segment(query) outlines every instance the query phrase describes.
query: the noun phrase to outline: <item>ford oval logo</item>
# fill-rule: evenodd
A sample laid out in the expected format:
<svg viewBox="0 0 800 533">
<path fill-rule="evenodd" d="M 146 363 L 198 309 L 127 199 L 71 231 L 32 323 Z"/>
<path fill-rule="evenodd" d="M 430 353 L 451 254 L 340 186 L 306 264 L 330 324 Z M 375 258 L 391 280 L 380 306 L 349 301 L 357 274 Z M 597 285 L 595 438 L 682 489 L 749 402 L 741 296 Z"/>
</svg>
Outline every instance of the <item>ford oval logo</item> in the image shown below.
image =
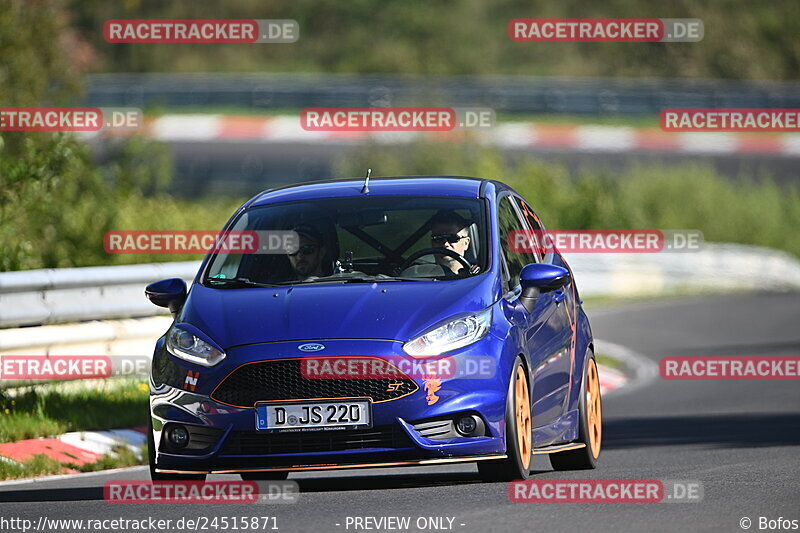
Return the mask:
<svg viewBox="0 0 800 533">
<path fill-rule="evenodd" d="M 326 347 L 322 344 L 316 343 L 307 343 L 298 346 L 298 349 L 305 352 L 316 352 L 324 349 Z"/>
</svg>

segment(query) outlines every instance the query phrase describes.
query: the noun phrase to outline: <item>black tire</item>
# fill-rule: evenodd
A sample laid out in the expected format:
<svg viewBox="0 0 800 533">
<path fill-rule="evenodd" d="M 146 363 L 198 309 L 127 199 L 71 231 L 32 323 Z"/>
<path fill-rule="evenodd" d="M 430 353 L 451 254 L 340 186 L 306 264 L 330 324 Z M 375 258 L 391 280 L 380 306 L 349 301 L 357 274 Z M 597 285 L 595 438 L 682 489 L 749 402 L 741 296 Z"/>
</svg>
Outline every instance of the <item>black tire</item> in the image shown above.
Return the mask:
<svg viewBox="0 0 800 533">
<path fill-rule="evenodd" d="M 256 481 L 267 480 L 276 481 L 287 480 L 289 472 L 287 471 L 271 471 L 269 472 L 244 472 L 240 473 L 241 479 L 247 481 Z"/>
<path fill-rule="evenodd" d="M 592 441 L 590 437 L 590 426 L 587 413 L 589 411 L 587 389 L 589 378 L 590 369 L 592 365 L 597 372 L 596 362 L 592 353 L 584 366 L 579 407 L 579 438 L 576 442 L 585 444 L 584 448 L 550 454 L 549 458 L 552 466 L 556 471 L 573 470 L 584 470 L 593 469 L 597 467 L 602 439 L 602 430 L 598 438 L 596 454 L 593 452 Z M 602 429 L 602 403 L 598 384 L 596 401 L 599 406 L 599 424 Z"/>
<path fill-rule="evenodd" d="M 531 396 L 527 377 L 527 373 L 521 359 L 517 357 L 513 366 L 509 382 L 506 406 L 505 425 L 505 438 L 508 458 L 501 460 L 483 461 L 477 462 L 479 473 L 483 481 L 489 482 L 508 481 L 529 478 L 532 453 L 532 433 L 528 442 L 528 454 L 527 463 L 523 458 L 519 442 L 515 407 L 517 403 L 516 380 L 518 369 L 521 369 L 528 392 L 528 410 L 529 430 L 532 426 L 530 403 Z"/>
<path fill-rule="evenodd" d="M 206 474 L 174 474 L 160 473 L 155 471 L 155 445 L 153 436 L 152 419 L 150 419 L 148 423 L 148 453 L 150 476 L 152 481 L 206 481 Z"/>
</svg>

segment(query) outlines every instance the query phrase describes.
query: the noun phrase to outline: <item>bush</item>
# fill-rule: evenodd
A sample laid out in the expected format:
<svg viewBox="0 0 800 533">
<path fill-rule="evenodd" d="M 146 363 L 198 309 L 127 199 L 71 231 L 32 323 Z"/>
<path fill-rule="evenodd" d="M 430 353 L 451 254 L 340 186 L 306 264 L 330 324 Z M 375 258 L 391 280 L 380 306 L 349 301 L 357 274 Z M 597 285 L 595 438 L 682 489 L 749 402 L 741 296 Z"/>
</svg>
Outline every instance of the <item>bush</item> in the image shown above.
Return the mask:
<svg viewBox="0 0 800 533">
<path fill-rule="evenodd" d="M 91 164 L 88 147 L 67 135 L 55 135 L 43 142 L 27 139 L 17 156 L 0 152 L 0 247 L 4 252 L 0 257 L 0 271 L 69 267 L 191 259 L 198 256 L 130 255 L 108 255 L 103 246 L 103 235 L 110 230 L 148 230 L 219 229 L 241 201 L 211 200 L 201 203 L 175 199 L 164 191 L 169 184 L 171 166 L 164 147 L 156 142 L 134 137 L 112 147 L 109 161 L 101 169 Z"/>
<path fill-rule="evenodd" d="M 796 230 L 800 225 L 800 189 L 796 186 L 780 187 L 768 179 L 757 182 L 729 179 L 702 165 L 632 167 L 619 175 L 604 171 L 583 171 L 572 177 L 563 166 L 543 163 L 531 157 L 506 159 L 495 149 L 467 144 L 422 143 L 401 147 L 369 146 L 339 161 L 335 167 L 339 176 L 363 176 L 364 169 L 380 160 L 376 175 L 458 175 L 494 178 L 511 185 L 530 202 L 549 229 L 700 229 L 708 241 L 729 242 L 767 246 L 784 250 L 800 256 L 800 236 Z"/>
</svg>

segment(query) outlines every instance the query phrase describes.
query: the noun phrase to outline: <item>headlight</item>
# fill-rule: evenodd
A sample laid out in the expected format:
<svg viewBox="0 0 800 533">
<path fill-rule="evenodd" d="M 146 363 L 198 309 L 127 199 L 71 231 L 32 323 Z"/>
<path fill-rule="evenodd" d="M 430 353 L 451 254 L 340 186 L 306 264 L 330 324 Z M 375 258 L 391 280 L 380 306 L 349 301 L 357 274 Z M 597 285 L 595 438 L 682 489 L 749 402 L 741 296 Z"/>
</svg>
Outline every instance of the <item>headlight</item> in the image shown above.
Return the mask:
<svg viewBox="0 0 800 533">
<path fill-rule="evenodd" d="M 213 346 L 185 330 L 174 326 L 167 336 L 166 345 L 168 352 L 177 357 L 196 364 L 208 367 L 214 366 L 225 358 L 226 354 Z"/>
<path fill-rule="evenodd" d="M 466 346 L 479 340 L 485 336 L 489 329 L 491 322 L 491 307 L 476 314 L 454 320 L 412 340 L 405 343 L 402 348 L 407 354 L 416 357 L 434 356 Z"/>
</svg>

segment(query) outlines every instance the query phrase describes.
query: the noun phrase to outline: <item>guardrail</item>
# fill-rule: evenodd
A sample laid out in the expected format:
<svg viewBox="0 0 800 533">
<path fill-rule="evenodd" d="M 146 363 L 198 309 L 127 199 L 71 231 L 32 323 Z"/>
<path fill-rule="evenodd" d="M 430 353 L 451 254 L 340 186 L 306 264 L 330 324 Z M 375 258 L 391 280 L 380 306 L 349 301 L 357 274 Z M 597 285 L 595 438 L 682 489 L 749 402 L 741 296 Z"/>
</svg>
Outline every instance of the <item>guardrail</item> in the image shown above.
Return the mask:
<svg viewBox="0 0 800 533">
<path fill-rule="evenodd" d="M 646 254 L 567 254 L 567 259 L 575 273 L 582 296 L 615 296 L 657 294 L 684 288 L 707 289 L 800 289 L 800 261 L 787 253 L 767 248 L 730 244 L 707 244 L 698 252 Z M 5 328 L 21 326 L 57 324 L 83 321 L 166 315 L 167 311 L 153 305 L 144 297 L 143 290 L 148 283 L 171 277 L 179 277 L 191 282 L 200 266 L 198 261 L 117 266 L 36 270 L 0 273 L 0 327 Z"/>
<path fill-rule="evenodd" d="M 151 356 L 155 340 L 165 332 L 172 320 L 167 311 L 148 302 L 142 292 L 146 284 L 163 278 L 178 277 L 192 281 L 200 263 L 198 261 L 120 266 L 41 270 L 0 273 L 0 324 L 4 329 L 0 329 L 0 354 L 48 356 L 67 355 Z M 637 254 L 568 254 L 567 259 L 574 272 L 583 297 L 661 295 L 683 290 L 796 290 L 800 289 L 800 260 L 786 253 L 766 248 L 729 244 L 706 244 L 701 251 L 681 253 Z M 0 378 L 0 386 L 20 386 L 20 382 L 5 382 Z"/>
<path fill-rule="evenodd" d="M 572 78 L 509 76 L 478 77 L 474 76 L 458 76 L 440 77 L 400 75 L 310 74 L 253 73 L 249 74 L 207 74 L 171 73 L 167 74 L 98 74 L 87 76 L 86 104 L 94 106 L 149 106 L 184 107 L 229 106 L 259 109 L 299 109 L 307 107 L 359 107 L 368 106 L 439 105 L 453 107 L 486 106 L 505 113 L 564 113 L 586 115 L 653 115 L 668 107 L 728 108 L 733 107 L 776 108 L 800 108 L 800 82 L 751 82 L 720 80 L 688 80 L 633 78 Z"/>
<path fill-rule="evenodd" d="M 51 324 L 116 318 L 152 316 L 158 314 L 167 314 L 167 311 L 153 305 L 144 297 L 144 287 L 151 282 L 172 277 L 180 277 L 191 283 L 199 267 L 199 261 L 99 267 L 32 270 L 0 273 L 0 328 L 19 326 Z"/>
</svg>

